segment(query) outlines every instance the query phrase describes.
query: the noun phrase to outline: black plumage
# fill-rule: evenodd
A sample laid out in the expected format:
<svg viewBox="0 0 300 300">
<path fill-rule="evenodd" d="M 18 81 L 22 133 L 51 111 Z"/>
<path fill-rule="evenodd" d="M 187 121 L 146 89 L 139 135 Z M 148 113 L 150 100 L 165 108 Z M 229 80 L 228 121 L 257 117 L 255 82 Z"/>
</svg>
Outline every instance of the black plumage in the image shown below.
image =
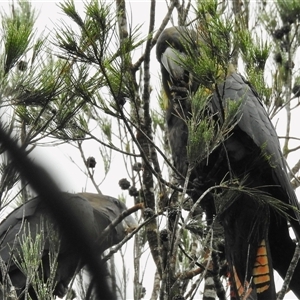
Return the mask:
<svg viewBox="0 0 300 300">
<path fill-rule="evenodd" d="M 44 245 L 42 253 L 40 254 L 42 263 L 39 269 L 40 274 L 45 282 L 49 279 L 50 274 L 49 259 L 49 253 L 53 246 L 55 238 L 49 234 L 54 233 L 59 242 L 57 262 L 57 267 L 54 280 L 56 283 L 53 294 L 61 297 L 65 296 L 69 284 L 74 275 L 85 265 L 85 260 L 74 246 L 65 238 L 51 212 L 46 202 L 40 197 L 35 197 L 11 212 L 0 225 L 0 256 L 7 268 L 7 277 L 3 272 L 1 275 L 1 282 L 7 286 L 8 278 L 16 289 L 18 295 L 22 295 L 28 279 L 22 272 L 12 257 L 12 252 L 18 261 L 23 261 L 20 257 L 22 240 L 30 233 L 33 240 L 39 237 L 42 231 L 44 238 Z M 126 206 L 118 200 L 112 197 L 97 194 L 87 193 L 72 194 L 68 193 L 62 193 L 63 199 L 72 211 L 74 217 L 81 221 L 81 226 L 84 231 L 90 235 L 91 239 L 90 243 L 96 250 L 100 256 L 103 251 L 120 242 L 126 235 L 128 231 L 133 230 L 136 226 L 136 222 L 131 216 L 127 217 L 112 230 L 108 236 L 103 239 L 99 238 L 104 229 L 112 223 L 122 212 L 126 210 Z M 29 291 L 34 300 L 35 295 L 30 282 L 29 287 Z M 5 300 L 5 295 L 1 297 Z M 77 231 L 72 233 L 76 235 Z"/>
<path fill-rule="evenodd" d="M 206 189 L 214 185 L 218 185 L 222 182 L 227 182 L 231 188 L 217 191 L 217 197 L 207 197 L 203 203 L 210 219 L 216 214 L 224 229 L 225 239 L 225 254 L 228 262 L 233 291 L 232 298 L 254 299 L 267 300 L 276 298 L 273 276 L 273 268 L 284 278 L 295 249 L 295 244 L 289 235 L 287 218 L 278 212 L 279 203 L 291 205 L 299 209 L 298 201 L 289 181 L 286 169 L 286 164 L 281 152 L 278 137 L 257 93 L 251 85 L 240 74 L 234 73 L 228 75 L 221 84 L 216 85 L 209 99 L 205 116 L 214 120 L 216 128 L 221 126 L 224 121 L 224 111 L 230 102 L 239 103 L 239 109 L 232 123 L 234 127 L 219 145 L 202 161 L 198 162 L 191 174 L 189 187 L 193 189 L 191 196 L 196 201 Z M 174 77 L 168 69 L 177 69 L 184 66 L 168 56 L 170 51 L 165 51 L 166 44 L 173 48 L 173 53 L 181 53 L 181 48 L 176 48 L 183 40 L 179 37 L 187 34 L 186 28 L 181 35 L 181 29 L 177 27 L 172 29 L 166 29 L 167 35 L 163 32 L 158 41 L 157 50 L 157 57 L 162 66 L 162 79 L 169 103 L 166 115 L 169 134 L 169 140 L 175 166 L 181 174 L 186 175 L 189 161 L 187 153 L 188 137 L 188 129 L 186 121 L 192 115 L 190 100 L 193 95 L 188 88 L 185 93 L 180 88 L 180 95 L 176 92 L 176 88 L 170 88 L 165 82 L 182 87 L 182 78 Z M 300 236 L 299 216 L 293 209 L 285 207 L 296 236 Z M 291 282 L 290 287 L 296 295 L 300 298 L 300 265 L 298 264 Z M 188 70 L 182 70 L 180 74 L 187 74 Z M 193 87 L 193 82 L 188 84 Z"/>
</svg>

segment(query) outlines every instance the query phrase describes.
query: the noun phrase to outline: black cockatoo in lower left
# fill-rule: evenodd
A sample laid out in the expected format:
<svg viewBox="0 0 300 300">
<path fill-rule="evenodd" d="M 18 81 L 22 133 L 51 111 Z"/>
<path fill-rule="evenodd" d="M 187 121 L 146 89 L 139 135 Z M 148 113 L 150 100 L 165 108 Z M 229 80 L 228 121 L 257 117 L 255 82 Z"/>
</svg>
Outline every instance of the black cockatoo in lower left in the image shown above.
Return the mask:
<svg viewBox="0 0 300 300">
<path fill-rule="evenodd" d="M 0 282 L 5 286 L 10 287 L 9 281 L 16 290 L 19 299 L 23 299 L 25 295 L 25 289 L 27 288 L 32 299 L 37 299 L 36 287 L 36 280 L 24 271 L 27 269 L 23 251 L 27 238 L 33 243 L 41 240 L 41 253 L 37 253 L 40 257 L 40 261 L 36 267 L 36 274 L 43 282 L 54 280 L 53 295 L 63 298 L 68 290 L 68 286 L 74 276 L 85 264 L 85 258 L 81 256 L 77 250 L 65 237 L 58 225 L 46 202 L 42 198 L 38 196 L 25 203 L 11 212 L 0 225 L 0 257 L 7 271 L 0 273 Z M 100 255 L 107 249 L 120 242 L 126 235 L 129 232 L 136 228 L 137 224 L 131 215 L 126 217 L 123 221 L 113 228 L 109 235 L 101 239 L 101 234 L 122 212 L 126 210 L 126 206 L 119 200 L 109 196 L 90 193 L 80 193 L 76 194 L 66 193 L 62 193 L 61 197 L 70 208 L 73 214 L 81 221 L 81 226 L 91 237 L 90 243 Z M 7 299 L 10 289 L 3 288 L 3 295 L 0 291 L 0 299 Z M 57 261 L 56 270 L 53 262 L 51 263 L 51 254 L 52 258 L 57 254 Z"/>
<path fill-rule="evenodd" d="M 232 104 L 238 104 L 238 110 L 231 124 L 231 129 L 208 155 L 196 164 L 189 179 L 189 189 L 195 191 L 190 193 L 195 202 L 201 195 L 201 192 L 215 185 L 220 186 L 224 181 L 228 183 L 227 189 L 216 190 L 216 195 L 204 202 L 206 206 L 214 205 L 216 217 L 223 225 L 225 238 L 225 254 L 228 264 L 232 289 L 231 299 L 249 299 L 268 300 L 276 298 L 273 268 L 284 278 L 293 255 L 296 245 L 290 236 L 288 228 L 290 223 L 298 240 L 300 236 L 299 213 L 299 203 L 290 183 L 280 145 L 275 129 L 270 120 L 259 96 L 251 84 L 236 72 L 224 75 L 223 79 L 210 86 L 210 93 L 207 97 L 207 105 L 203 117 L 212 119 L 216 132 L 222 126 L 226 109 Z M 188 121 L 195 112 L 191 107 L 191 100 L 198 87 L 196 73 L 191 77 L 184 64 L 169 53 L 178 53 L 178 57 L 187 57 L 188 51 L 183 50 L 195 46 L 183 44 L 193 39 L 184 38 L 188 35 L 188 29 L 179 27 L 165 29 L 158 40 L 157 47 L 157 58 L 161 65 L 163 86 L 169 102 L 166 114 L 170 145 L 175 166 L 179 173 L 186 175 L 189 161 L 187 151 L 189 135 Z M 300 263 L 296 268 L 290 284 L 290 288 L 300 299 Z M 194 188 L 194 181 L 200 183 L 201 189 Z M 201 61 L 201 44 L 199 43 L 199 56 Z M 280 212 L 281 208 L 285 211 L 285 215 Z"/>
</svg>

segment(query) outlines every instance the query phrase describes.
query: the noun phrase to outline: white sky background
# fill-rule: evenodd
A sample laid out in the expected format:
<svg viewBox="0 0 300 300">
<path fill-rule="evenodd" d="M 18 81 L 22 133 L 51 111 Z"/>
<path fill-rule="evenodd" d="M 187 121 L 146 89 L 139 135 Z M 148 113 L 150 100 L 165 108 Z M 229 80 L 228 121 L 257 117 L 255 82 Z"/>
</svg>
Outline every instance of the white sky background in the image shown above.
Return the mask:
<svg viewBox="0 0 300 300">
<path fill-rule="evenodd" d="M 73 192 L 82 192 L 83 190 L 95 192 L 95 188 L 88 182 L 86 190 L 86 177 L 79 169 L 69 158 L 69 157 L 79 165 L 84 170 L 84 166 L 82 160 L 78 151 L 69 145 L 61 147 L 52 147 L 49 151 L 49 147 L 44 147 L 39 149 L 34 152 L 34 159 L 46 167 L 59 184 L 64 191 Z M 63 14 L 57 6 L 58 1 L 32 1 L 36 9 L 40 12 L 37 24 L 40 32 L 51 32 L 56 23 L 57 25 L 60 19 L 66 20 Z M 112 167 L 106 179 L 100 187 L 101 191 L 106 194 L 117 197 L 123 193 L 117 182 L 122 178 L 128 177 L 121 156 L 113 152 L 112 157 Z M 134 26 L 143 24 L 142 28 L 146 35 L 148 29 L 150 0 L 140 1 L 127 1 L 128 17 L 128 22 Z M 101 170 L 101 156 L 98 147 L 95 143 L 84 143 L 85 157 L 94 156 L 98 163 L 95 169 L 96 173 L 100 173 L 96 178 L 102 179 Z M 159 69 L 158 64 L 155 58 L 155 51 L 152 51 L 153 58 L 151 68 L 151 81 L 154 91 L 159 89 Z M 162 19 L 165 15 L 166 9 L 165 1 L 161 0 L 156 2 L 156 27 L 160 25 Z M 273 120 L 279 136 L 285 136 L 285 117 L 284 112 Z M 143 285 L 146 286 L 147 293 L 144 299 L 149 299 L 152 289 L 152 271 L 150 276 L 145 276 Z M 126 253 L 129 262 L 126 267 L 130 269 L 133 265 L 133 255 L 132 244 L 129 244 Z M 299 121 L 296 119 L 292 128 L 292 132 L 291 136 L 299 137 Z M 132 283 L 133 279 L 132 274 L 129 274 L 128 299 L 132 299 Z M 291 166 L 299 159 L 297 153 L 290 155 L 289 161 Z M 139 49 L 135 51 L 133 62 L 141 55 L 143 49 Z M 78 12 L 83 6 L 83 1 L 75 1 Z M 0 8 L 8 8 L 8 1 L 0 1 Z M 290 292 L 284 299 L 296 299 Z M 129 201 L 128 206 L 132 204 L 129 195 L 128 197 L 126 192 L 124 193 Z M 149 260 L 147 268 L 148 273 L 152 262 Z M 152 101 L 157 101 L 156 95 L 152 95 Z M 276 277 L 277 283 L 281 282 L 280 278 Z M 294 117 L 300 114 L 294 113 Z M 145 265 L 141 264 L 143 270 Z"/>
</svg>

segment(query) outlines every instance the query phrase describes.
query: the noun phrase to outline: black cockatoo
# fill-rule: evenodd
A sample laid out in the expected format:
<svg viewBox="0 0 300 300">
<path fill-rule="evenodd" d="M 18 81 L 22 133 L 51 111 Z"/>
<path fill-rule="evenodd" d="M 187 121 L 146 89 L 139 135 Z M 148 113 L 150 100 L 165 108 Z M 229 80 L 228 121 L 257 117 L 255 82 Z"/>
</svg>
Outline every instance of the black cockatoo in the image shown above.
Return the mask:
<svg viewBox="0 0 300 300">
<path fill-rule="evenodd" d="M 60 230 L 56 220 L 51 213 L 47 204 L 42 198 L 38 196 L 30 200 L 16 209 L 12 211 L 0 225 L 0 256 L 7 269 L 7 276 L 2 271 L 0 278 L 2 284 L 6 284 L 10 280 L 18 295 L 25 296 L 23 292 L 26 285 L 26 280 L 30 279 L 20 270 L 16 261 L 22 261 L 21 254 L 21 245 L 24 237 L 30 235 L 33 240 L 37 239 L 42 231 L 44 238 L 44 245 L 42 253 L 40 253 L 42 264 L 38 269 L 44 281 L 48 280 L 50 275 L 49 264 L 49 253 L 55 239 L 49 236 L 51 230 L 53 230 L 59 239 L 59 244 L 57 262 L 57 267 L 54 280 L 56 283 L 53 294 L 61 298 L 65 295 L 69 284 L 75 273 L 81 269 L 85 264 L 84 258 L 81 257 L 76 248 L 65 239 Z M 78 218 L 81 222 L 82 228 L 92 236 L 91 245 L 96 248 L 100 255 L 108 248 L 118 243 L 125 237 L 127 233 L 133 230 L 137 225 L 134 219 L 130 216 L 127 217 L 112 230 L 108 236 L 103 239 L 99 238 L 104 229 L 112 223 L 122 212 L 126 210 L 126 206 L 118 200 L 112 197 L 97 194 L 85 193 L 72 194 L 68 193 L 62 193 L 63 198 L 72 210 L 74 216 Z M 35 299 L 35 293 L 29 280 L 29 292 L 32 298 Z M 12 258 L 12 252 L 16 258 Z M 4 297 L 0 295 L 0 299 Z"/>
<path fill-rule="evenodd" d="M 230 278 L 232 285 L 232 299 L 254 299 L 265 300 L 276 299 L 275 287 L 273 276 L 273 267 L 284 279 L 295 249 L 295 244 L 289 234 L 287 218 L 278 212 L 278 204 L 287 204 L 299 209 L 298 201 L 289 180 L 286 169 L 286 163 L 281 152 L 278 137 L 257 93 L 251 85 L 240 75 L 236 73 L 231 73 L 211 91 L 205 116 L 214 120 L 216 125 L 222 125 L 226 105 L 231 101 L 240 103 L 233 128 L 228 135 L 203 161 L 198 162 L 191 175 L 189 188 L 193 188 L 194 181 L 200 183 L 201 188 L 195 188 L 191 195 L 194 200 L 198 199 L 203 190 L 226 181 L 233 183 L 238 181 L 243 187 L 239 191 L 230 189 L 222 192 L 217 191 L 217 200 L 215 206 L 215 212 L 224 229 L 225 239 L 225 254 L 228 262 Z M 182 87 L 182 81 L 187 82 L 189 72 L 174 58 L 175 54 L 169 55 L 169 53 L 178 53 L 177 57 L 182 56 L 182 43 L 189 40 L 181 38 L 187 35 L 187 29 L 182 30 L 180 26 L 164 30 L 157 42 L 157 59 L 161 63 L 163 85 L 167 95 L 169 103 L 166 115 L 169 135 L 169 140 L 175 167 L 181 174 L 185 175 L 187 171 L 188 155 L 187 156 L 188 129 L 187 122 L 183 119 L 188 117 L 192 114 L 190 100 L 193 96 L 188 88 L 184 94 L 181 88 L 179 98 L 175 86 Z M 299 215 L 294 209 L 285 207 L 291 224 L 298 240 L 300 236 Z M 300 266 L 298 263 L 290 285 L 291 290 L 300 298 Z M 209 214 L 213 213 L 211 207 L 216 199 L 212 197 L 204 202 L 208 209 Z M 199 47 L 199 59 L 201 59 L 201 45 Z M 189 82 L 189 86 L 196 86 Z"/>
</svg>

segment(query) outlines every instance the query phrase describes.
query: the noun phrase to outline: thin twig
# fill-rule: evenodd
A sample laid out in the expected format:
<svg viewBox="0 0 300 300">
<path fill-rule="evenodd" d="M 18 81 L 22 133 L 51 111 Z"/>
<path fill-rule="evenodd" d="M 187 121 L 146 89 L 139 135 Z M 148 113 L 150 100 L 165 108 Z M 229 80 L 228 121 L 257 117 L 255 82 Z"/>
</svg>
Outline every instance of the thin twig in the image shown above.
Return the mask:
<svg viewBox="0 0 300 300">
<path fill-rule="evenodd" d="M 277 296 L 277 300 L 283 300 L 284 297 L 287 291 L 292 278 L 294 273 L 295 269 L 297 266 L 300 256 L 300 248 L 299 244 L 297 244 L 295 250 L 293 257 L 291 261 L 285 277 L 283 285 L 280 291 Z"/>
</svg>

